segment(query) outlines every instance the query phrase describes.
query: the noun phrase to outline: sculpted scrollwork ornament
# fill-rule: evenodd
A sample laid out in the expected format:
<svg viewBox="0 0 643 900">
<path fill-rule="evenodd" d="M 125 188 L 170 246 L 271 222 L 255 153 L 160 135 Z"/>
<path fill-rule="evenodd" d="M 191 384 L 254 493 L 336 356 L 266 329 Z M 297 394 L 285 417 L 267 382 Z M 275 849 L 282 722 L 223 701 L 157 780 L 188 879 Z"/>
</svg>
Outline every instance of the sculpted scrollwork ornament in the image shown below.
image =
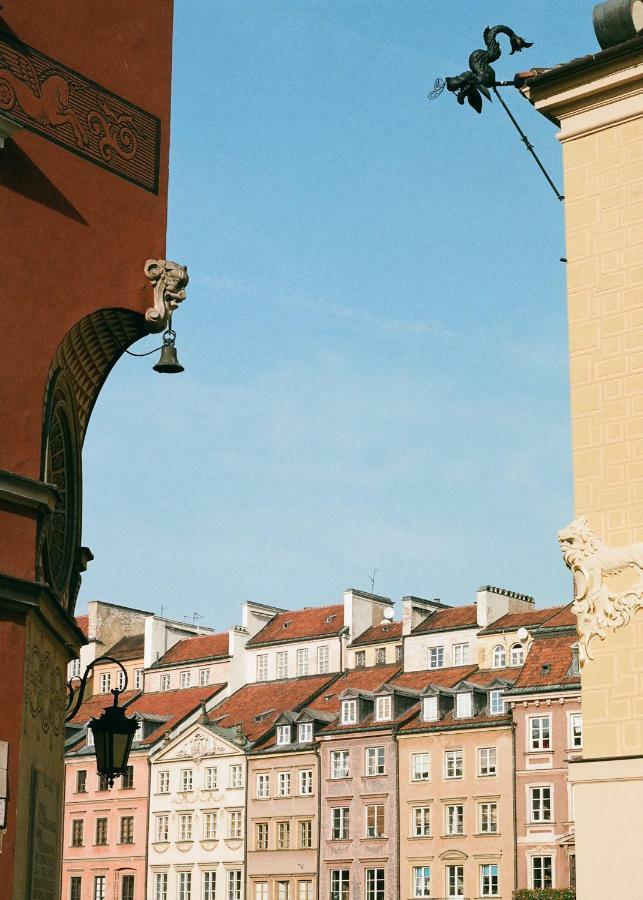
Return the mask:
<svg viewBox="0 0 643 900">
<path fill-rule="evenodd" d="M 154 291 L 154 305 L 146 311 L 145 317 L 149 330 L 153 332 L 162 331 L 168 324 L 172 314 L 186 298 L 186 289 L 189 279 L 187 268 L 173 261 L 150 259 L 146 261 L 144 271 L 147 278 L 151 281 Z"/>
<path fill-rule="evenodd" d="M 591 528 L 585 517 L 579 517 L 557 534 L 565 563 L 572 572 L 574 584 L 574 599 L 572 610 L 577 617 L 579 640 L 579 658 L 581 665 L 593 658 L 589 645 L 595 637 L 604 640 L 608 632 L 627 625 L 638 609 L 643 608 L 643 543 L 614 548 L 607 546 Z M 614 578 L 629 569 L 632 574 L 625 588 L 621 582 L 617 583 Z"/>
</svg>

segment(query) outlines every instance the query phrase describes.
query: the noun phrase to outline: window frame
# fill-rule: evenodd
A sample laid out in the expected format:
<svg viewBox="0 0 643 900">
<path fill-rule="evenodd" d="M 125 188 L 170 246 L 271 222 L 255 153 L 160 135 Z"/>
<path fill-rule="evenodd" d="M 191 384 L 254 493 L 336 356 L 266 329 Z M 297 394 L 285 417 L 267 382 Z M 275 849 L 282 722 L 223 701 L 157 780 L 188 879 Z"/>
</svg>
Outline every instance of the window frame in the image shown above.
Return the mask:
<svg viewBox="0 0 643 900">
<path fill-rule="evenodd" d="M 365 747 L 365 777 L 372 777 L 381 776 L 386 774 L 386 748 L 383 746 Z"/>
<path fill-rule="evenodd" d="M 435 669 L 444 668 L 444 645 L 439 645 L 437 646 L 428 648 L 428 669 Z"/>
<path fill-rule="evenodd" d="M 412 865 L 411 877 L 412 891 L 413 889 L 412 898 L 420 898 L 431 897 L 431 864 Z M 417 873 L 423 872 L 421 876 Z M 420 886 L 424 889 L 419 890 Z M 428 869 L 428 878 L 426 873 Z"/>
<path fill-rule="evenodd" d="M 358 723 L 358 701 L 354 698 L 350 698 L 342 700 L 341 713 L 341 725 L 353 725 Z"/>
<path fill-rule="evenodd" d="M 465 805 L 462 801 L 455 803 L 445 803 L 445 836 L 464 836 L 464 815 Z M 455 824 L 456 830 L 452 829 Z M 458 813 L 453 811 L 461 811 Z"/>
<path fill-rule="evenodd" d="M 411 837 L 416 838 L 430 837 L 432 833 L 431 828 L 431 805 L 412 806 L 411 815 Z"/>
<path fill-rule="evenodd" d="M 477 773 L 479 777 L 492 777 L 497 775 L 498 770 L 497 761 L 498 757 L 497 750 L 497 746 L 491 747 L 477 747 L 478 768 Z M 483 753 L 491 754 L 493 750 L 493 771 L 490 771 L 489 756 L 487 759 L 487 771 L 483 771 Z"/>
<path fill-rule="evenodd" d="M 542 854 L 539 853 L 531 855 L 529 865 L 529 880 L 531 889 L 542 889 L 553 888 L 555 884 L 554 859 L 553 854 Z M 536 886 L 536 865 L 535 867 L 536 860 L 544 861 L 549 860 L 549 874 L 550 884 L 545 884 L 546 878 L 546 868 L 543 864 L 540 875 L 543 882 L 541 885 Z"/>
<path fill-rule="evenodd" d="M 411 782 L 429 782 L 431 779 L 431 755 L 430 751 L 411 753 Z M 426 767 L 420 770 L 417 764 L 417 759 L 426 758 Z"/>
<path fill-rule="evenodd" d="M 552 718 L 551 714 L 540 714 L 527 716 L 527 727 L 526 732 L 528 752 L 552 752 Z M 544 738 L 542 723 L 536 736 L 534 733 L 534 726 L 536 722 L 547 723 L 547 736 Z"/>
<path fill-rule="evenodd" d="M 379 839 L 384 838 L 386 834 L 385 823 L 385 809 L 384 804 L 380 803 L 370 804 L 365 804 L 365 837 L 368 839 Z"/>
<path fill-rule="evenodd" d="M 488 897 L 499 897 L 500 874 L 498 863 L 485 863 L 479 865 L 480 894 L 481 898 Z M 488 874 L 484 870 L 489 870 Z"/>
<path fill-rule="evenodd" d="M 506 668 L 506 649 L 503 644 L 498 644 L 493 647 L 492 654 L 492 669 Z"/>
<path fill-rule="evenodd" d="M 546 823 L 550 824 L 555 821 L 554 814 L 554 789 L 552 784 L 532 784 L 528 786 L 528 800 L 529 820 L 530 824 L 541 824 Z"/>
<path fill-rule="evenodd" d="M 498 835 L 498 802 L 495 800 L 478 801 L 477 830 L 477 834 L 494 835 Z M 487 828 L 483 827 L 485 815 L 486 810 Z"/>
<path fill-rule="evenodd" d="M 350 807 L 344 806 L 334 806 L 330 808 L 330 828 L 331 840 L 338 841 L 350 840 Z"/>
<path fill-rule="evenodd" d="M 501 689 L 494 689 L 489 691 L 489 715 L 506 715 L 506 704 L 504 698 L 504 691 Z M 501 709 L 497 709 L 498 705 L 500 705 Z"/>
<path fill-rule="evenodd" d="M 350 750 L 332 750 L 330 755 L 331 767 L 331 780 L 338 780 L 346 778 L 350 778 Z M 342 763 L 341 767 L 336 764 L 341 761 Z"/>
<path fill-rule="evenodd" d="M 459 749 L 444 750 L 444 780 L 455 780 L 464 778 L 464 750 L 460 747 Z M 453 774 L 449 774 L 449 768 L 453 768 Z M 459 768 L 457 764 L 459 761 Z"/>
<path fill-rule="evenodd" d="M 375 721 L 391 721 L 393 717 L 393 698 L 391 694 L 386 694 L 376 697 L 375 703 Z M 382 713 L 382 707 L 384 711 Z"/>
</svg>

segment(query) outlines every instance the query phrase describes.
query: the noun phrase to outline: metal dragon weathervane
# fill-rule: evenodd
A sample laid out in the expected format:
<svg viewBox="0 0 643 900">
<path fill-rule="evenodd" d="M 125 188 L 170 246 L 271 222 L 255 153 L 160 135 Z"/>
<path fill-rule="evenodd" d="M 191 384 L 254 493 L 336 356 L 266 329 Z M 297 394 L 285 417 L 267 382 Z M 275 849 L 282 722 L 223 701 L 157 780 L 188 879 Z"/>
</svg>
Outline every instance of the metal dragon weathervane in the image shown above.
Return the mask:
<svg viewBox="0 0 643 900">
<path fill-rule="evenodd" d="M 527 149 L 531 154 L 559 200 L 563 200 L 564 196 L 560 193 L 535 152 L 533 146 L 498 92 L 497 87 L 518 87 L 520 82 L 516 79 L 509 81 L 498 81 L 494 70 L 491 64 L 500 58 L 502 50 L 496 36 L 503 34 L 508 37 L 511 47 L 511 55 L 533 45 L 520 36 L 505 24 L 484 28 L 483 37 L 487 49 L 476 49 L 469 56 L 470 69 L 457 76 L 436 79 L 433 91 L 428 95 L 430 99 L 436 99 L 446 89 L 455 94 L 459 104 L 464 105 L 465 99 L 478 114 L 482 111 L 483 102 L 482 97 L 492 100 L 491 91 L 495 94 L 520 136 Z"/>
</svg>

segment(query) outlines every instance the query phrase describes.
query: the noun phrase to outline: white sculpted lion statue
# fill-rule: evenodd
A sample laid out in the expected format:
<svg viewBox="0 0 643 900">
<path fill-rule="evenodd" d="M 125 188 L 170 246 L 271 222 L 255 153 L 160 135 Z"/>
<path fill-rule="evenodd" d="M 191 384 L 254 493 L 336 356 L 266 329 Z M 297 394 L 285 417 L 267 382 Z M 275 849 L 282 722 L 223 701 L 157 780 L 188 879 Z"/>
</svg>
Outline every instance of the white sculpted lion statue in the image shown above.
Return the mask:
<svg viewBox="0 0 643 900">
<path fill-rule="evenodd" d="M 593 531 L 584 517 L 578 517 L 568 526 L 557 533 L 564 561 L 573 574 L 574 588 L 574 602 L 572 608 L 577 617 L 579 637 L 579 656 L 581 663 L 592 657 L 589 651 L 589 644 L 594 635 L 604 640 L 607 629 L 614 629 L 627 624 L 634 613 L 643 606 L 643 542 L 624 547 L 611 548 Z M 634 583 L 625 590 L 610 590 L 608 578 L 630 567 L 637 569 Z"/>
</svg>

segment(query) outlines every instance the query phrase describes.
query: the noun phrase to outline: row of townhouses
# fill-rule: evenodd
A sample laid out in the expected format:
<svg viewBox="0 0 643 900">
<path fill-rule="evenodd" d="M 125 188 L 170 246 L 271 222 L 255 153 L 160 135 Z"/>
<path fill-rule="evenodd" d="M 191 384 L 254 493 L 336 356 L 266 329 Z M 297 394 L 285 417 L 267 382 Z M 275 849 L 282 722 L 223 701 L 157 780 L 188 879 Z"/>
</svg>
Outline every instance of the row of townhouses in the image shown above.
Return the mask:
<svg viewBox="0 0 643 900">
<path fill-rule="evenodd" d="M 529 596 L 489 586 L 479 589 L 474 603 L 452 607 L 438 601 L 405 596 L 398 622 L 391 599 L 355 590 L 346 591 L 341 604 L 290 611 L 248 602 L 242 608 L 242 625 L 221 633 L 110 604 L 91 602 L 88 615 L 77 619 L 88 640 L 69 674 L 82 674 L 89 662 L 105 654 L 126 668 L 127 684 L 115 662 L 96 663 L 85 700 L 67 733 L 63 900 L 409 900 L 417 898 L 510 898 L 517 887 L 567 887 L 575 882 L 573 804 L 567 781 L 567 762 L 582 754 L 582 726 L 575 621 L 567 605 L 538 610 Z M 127 774 L 112 787 L 97 777 L 88 721 L 109 703 L 108 691 L 126 687 L 119 701 L 139 720 Z"/>
</svg>

